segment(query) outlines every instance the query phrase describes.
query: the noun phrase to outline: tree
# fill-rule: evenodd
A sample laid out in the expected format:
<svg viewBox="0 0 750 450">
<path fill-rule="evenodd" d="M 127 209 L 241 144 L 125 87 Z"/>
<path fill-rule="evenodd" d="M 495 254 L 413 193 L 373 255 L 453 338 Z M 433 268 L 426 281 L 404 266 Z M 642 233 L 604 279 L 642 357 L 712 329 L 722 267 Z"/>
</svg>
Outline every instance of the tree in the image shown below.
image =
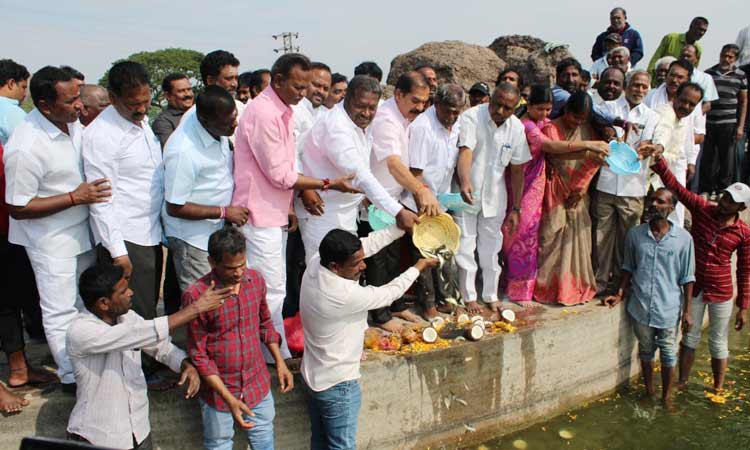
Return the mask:
<svg viewBox="0 0 750 450">
<path fill-rule="evenodd" d="M 171 73 L 178 72 L 185 74 L 191 81 L 195 90 L 199 90 L 202 86 L 200 74 L 200 63 L 204 55 L 198 51 L 176 48 L 170 48 L 150 52 L 146 51 L 135 53 L 124 59 L 117 60 L 113 64 L 126 60 L 138 62 L 143 65 L 149 75 L 152 94 L 152 109 L 150 115 L 156 115 L 166 104 L 162 94 L 161 83 L 164 78 Z M 103 86 L 107 87 L 107 73 L 105 73 L 98 83 Z"/>
</svg>

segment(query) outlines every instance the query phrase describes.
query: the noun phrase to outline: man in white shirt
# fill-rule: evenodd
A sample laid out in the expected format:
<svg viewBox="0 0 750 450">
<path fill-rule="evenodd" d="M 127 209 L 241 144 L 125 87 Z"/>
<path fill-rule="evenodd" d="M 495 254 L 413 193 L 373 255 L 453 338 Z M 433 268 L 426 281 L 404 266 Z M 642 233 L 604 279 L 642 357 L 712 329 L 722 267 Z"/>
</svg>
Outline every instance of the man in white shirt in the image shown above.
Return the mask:
<svg viewBox="0 0 750 450">
<path fill-rule="evenodd" d="M 623 247 L 628 230 L 639 224 L 643 209 L 648 186 L 648 161 L 642 161 L 642 168 L 639 173 L 630 175 L 617 175 L 606 166 L 602 166 L 597 184 L 597 195 L 594 209 L 596 220 L 596 249 L 597 263 L 596 276 L 599 293 L 611 294 L 619 287 L 620 283 Z M 642 143 L 650 143 L 659 120 L 659 116 L 642 102 L 650 87 L 650 74 L 644 70 L 634 70 L 627 74 L 625 96 L 606 103 L 601 107 L 614 115 L 625 118 L 627 122 L 635 125 L 625 137 L 622 129 L 617 129 L 618 136 L 626 138 L 625 142 L 635 149 Z"/>
<path fill-rule="evenodd" d="M 342 100 L 346 94 L 346 91 L 348 83 L 348 79 L 346 76 L 339 73 L 333 73 L 332 76 L 331 87 L 328 95 L 323 105 L 328 109 L 331 109 Z"/>
<path fill-rule="evenodd" d="M 200 64 L 200 71 L 202 80 L 205 86 L 217 85 L 225 89 L 235 98 L 238 86 L 238 72 L 240 61 L 231 53 L 224 50 L 215 50 L 205 55 Z M 238 119 L 243 114 L 246 104 L 240 101 L 235 99 L 238 115 Z M 194 111 L 195 107 L 190 109 Z"/>
<path fill-rule="evenodd" d="M 181 374 L 179 385 L 187 384 L 186 398 L 192 397 L 199 391 L 200 377 L 184 351 L 171 344 L 170 332 L 193 320 L 203 313 L 219 308 L 233 292 L 232 287 L 206 290 L 199 300 L 171 315 L 147 321 L 130 309 L 133 292 L 129 288 L 122 266 L 103 264 L 89 268 L 81 275 L 79 287 L 85 309 L 76 315 L 67 333 L 67 345 L 79 387 L 76 402 L 69 419 L 67 429 L 70 440 L 87 442 L 97 446 L 118 449 L 149 450 L 153 448 L 150 432 L 148 396 L 140 361 L 142 351 L 169 366 L 172 370 Z"/>
<path fill-rule="evenodd" d="M 410 170 L 417 178 L 419 182 L 427 187 L 434 196 L 451 192 L 451 185 L 458 156 L 458 144 L 459 128 L 458 119 L 466 103 L 465 89 L 456 84 L 444 84 L 439 86 L 435 94 L 433 105 L 415 119 L 409 127 L 409 148 L 408 153 Z M 430 319 L 437 315 L 436 301 L 442 301 L 445 290 L 438 285 L 437 269 L 421 273 L 420 282 L 425 289 L 424 296 L 425 318 Z M 404 205 L 417 208 L 412 194 L 404 199 Z"/>
<path fill-rule="evenodd" d="M 112 105 L 104 110 L 94 122 L 86 128 L 83 139 L 83 158 L 85 175 L 89 181 L 101 178 L 109 178 L 113 189 L 111 201 L 91 206 L 91 224 L 100 262 L 112 260 L 114 264 L 122 266 L 134 292 L 133 301 L 135 311 L 147 320 L 155 318 L 162 271 L 162 227 L 160 215 L 164 199 L 164 182 L 161 145 L 148 124 L 147 113 L 152 99 L 148 76 L 143 66 L 136 62 L 126 61 L 115 64 L 108 73 L 108 89 Z"/>
<path fill-rule="evenodd" d="M 461 230 L 460 248 L 456 259 L 459 269 L 459 287 L 471 314 L 481 313 L 475 283 L 477 268 L 474 254 L 477 248 L 483 279 L 482 300 L 499 314 L 498 286 L 501 270 L 497 256 L 502 247 L 503 228 L 510 233 L 514 233 L 519 220 L 521 199 L 523 191 L 523 165 L 531 159 L 523 125 L 514 113 L 520 97 L 519 89 L 505 82 L 495 88 L 489 103 L 476 106 L 464 112 L 460 117 L 459 150 L 457 169 L 461 193 L 464 201 L 475 207 L 455 213 L 455 219 Z M 509 164 L 513 192 L 512 209 L 506 218 L 506 209 L 508 205 L 505 172 Z"/>
<path fill-rule="evenodd" d="M 750 63 L 750 26 L 746 26 L 739 31 L 738 36 L 736 40 L 736 45 L 740 48 L 740 52 L 738 60 L 738 65 L 744 65 Z"/>
<path fill-rule="evenodd" d="M 361 397 L 358 379 L 369 310 L 384 307 L 402 296 L 418 277 L 420 272 L 438 265 L 436 259 L 421 259 L 413 266 L 387 284 L 379 287 L 361 286 L 358 281 L 366 267 L 364 260 L 401 237 L 405 232 L 394 226 L 373 233 L 361 240 L 347 230 L 335 229 L 328 232 L 311 258 L 303 278 L 300 304 L 305 343 L 301 374 L 308 389 L 311 426 L 311 449 L 331 448 L 352 449 L 356 448 L 356 433 Z"/>
<path fill-rule="evenodd" d="M 208 241 L 211 234 L 224 226 L 225 221 L 240 226 L 247 222 L 248 210 L 242 206 L 230 206 L 234 186 L 232 172 L 233 164 L 228 138 L 233 135 L 237 122 L 237 113 L 234 99 L 224 88 L 209 85 L 196 99 L 196 113 L 180 124 L 164 150 L 165 178 L 165 205 L 162 214 L 165 231 L 174 260 L 175 269 L 180 289 L 183 293 L 197 279 L 210 272 L 211 268 L 208 262 Z"/>
<path fill-rule="evenodd" d="M 353 78 L 350 82 L 345 100 L 326 113 L 325 120 L 318 121 L 309 132 L 302 157 L 303 173 L 309 177 L 331 179 L 353 175 L 352 184 L 364 192 L 368 199 L 381 209 L 395 217 L 402 228 L 411 229 L 417 219 L 416 215 L 398 203 L 372 174 L 369 164 L 372 140 L 369 128 L 376 111 L 381 92 L 380 85 L 372 78 L 361 75 Z M 320 192 L 324 210 L 316 210 L 311 207 L 304 208 L 296 207 L 308 262 L 315 253 L 323 237 L 332 229 L 339 228 L 356 235 L 358 207 L 364 198 L 364 194 L 337 192 L 324 190 Z"/>
<path fill-rule="evenodd" d="M 693 70 L 690 81 L 694 82 L 700 85 L 704 92 L 704 97 L 702 101 L 702 111 L 705 116 L 711 110 L 712 102 L 719 99 L 719 95 L 713 77 L 698 68 L 698 52 L 695 46 L 687 43 L 682 49 L 680 56 L 681 59 L 685 59 L 693 65 Z"/>
<path fill-rule="evenodd" d="M 396 82 L 394 96 L 385 101 L 379 106 L 371 127 L 373 141 L 370 165 L 373 174 L 395 201 L 400 201 L 404 194 L 416 195 L 416 204 L 413 210 L 421 214 L 436 215 L 439 211 L 439 205 L 436 198 L 431 191 L 409 171 L 408 140 L 408 128 L 410 123 L 423 112 L 430 98 L 431 88 L 423 73 L 414 71 L 402 74 Z M 387 283 L 401 272 L 402 245 L 413 248 L 410 239 L 396 241 L 375 255 L 367 262 L 368 266 L 365 277 L 368 285 L 379 286 Z M 393 319 L 393 315 L 408 321 L 419 321 L 418 316 L 408 310 L 405 301 L 399 299 L 388 307 L 372 312 L 372 319 L 375 324 L 389 331 L 400 331 L 399 321 Z M 417 285 L 417 296 L 424 310 L 422 315 L 434 317 L 437 313 L 434 306 L 426 304 L 425 286 Z M 370 227 L 363 224 L 364 233 L 371 231 Z M 426 67 L 422 70 L 429 72 L 432 68 Z"/>
<path fill-rule="evenodd" d="M 43 313 L 42 318 L 47 341 L 65 391 L 75 393 L 73 371 L 65 349 L 65 333 L 80 305 L 78 298 L 77 276 L 96 261 L 89 236 L 89 208 L 85 205 L 107 201 L 110 196 L 110 186 L 106 177 L 99 177 L 86 184 L 81 167 L 81 135 L 83 130 L 78 120 L 83 105 L 80 100 L 78 84 L 66 73 L 58 68 L 47 66 L 37 72 L 31 80 L 31 95 L 36 107 L 16 128 L 5 150 L 6 200 L 10 214 L 9 242 L 25 247 L 35 274 Z"/>
<path fill-rule="evenodd" d="M 601 78 L 597 85 L 597 88 L 588 91 L 594 102 L 594 104 L 603 109 L 606 102 L 612 102 L 622 97 L 623 89 L 625 82 L 625 73 L 620 69 L 616 67 L 611 67 L 604 70 L 601 74 Z"/>
<path fill-rule="evenodd" d="M 671 62 L 667 77 L 667 81 L 657 88 L 650 90 L 644 101 L 646 105 L 660 115 L 660 123 L 664 122 L 664 128 L 672 130 L 668 133 L 669 145 L 663 142 L 673 155 L 672 159 L 668 158 L 670 169 L 682 185 L 689 183 L 695 174 L 695 166 L 700 150 L 700 145 L 705 135 L 705 117 L 702 112 L 699 98 L 699 108 L 695 109 L 686 117 L 678 120 L 673 117 L 672 104 L 681 85 L 690 81 L 693 67 L 689 61 L 681 59 Z M 680 226 L 684 225 L 684 206 L 680 203 L 675 208 L 670 217 L 672 221 Z M 652 181 L 657 187 L 661 186 L 659 181 Z"/>
<path fill-rule="evenodd" d="M 312 127 L 318 118 L 325 113 L 325 109 L 320 108 L 327 97 L 331 86 L 331 70 L 327 65 L 319 62 L 311 62 L 311 75 L 310 82 L 306 91 L 306 96 L 297 105 L 292 105 L 294 124 L 294 133 L 296 141 L 297 160 L 298 168 L 301 173 L 301 155 L 307 133 Z"/>
<path fill-rule="evenodd" d="M 605 54 L 595 61 L 592 65 L 590 71 L 592 78 L 597 79 L 599 78 L 599 74 L 608 67 L 609 67 L 608 56 L 609 51 L 620 46 L 621 46 L 622 38 L 619 33 L 609 33 L 604 39 Z"/>
</svg>

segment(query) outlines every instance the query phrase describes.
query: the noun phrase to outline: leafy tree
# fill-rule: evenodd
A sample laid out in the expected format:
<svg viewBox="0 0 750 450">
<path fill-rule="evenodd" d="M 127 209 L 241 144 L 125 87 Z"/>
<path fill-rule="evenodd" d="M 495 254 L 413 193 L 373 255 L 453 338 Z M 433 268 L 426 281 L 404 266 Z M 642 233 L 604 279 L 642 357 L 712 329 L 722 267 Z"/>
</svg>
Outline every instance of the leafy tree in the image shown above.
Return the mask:
<svg viewBox="0 0 750 450">
<path fill-rule="evenodd" d="M 204 55 L 197 51 L 178 48 L 170 48 L 160 50 L 139 52 L 131 55 L 124 59 L 117 60 L 113 64 L 126 60 L 134 61 L 143 65 L 149 75 L 152 94 L 152 108 L 149 115 L 154 116 L 167 104 L 162 94 L 161 82 L 168 74 L 176 72 L 184 73 L 191 81 L 195 90 L 199 90 L 202 86 L 200 75 L 200 63 Z M 103 86 L 107 87 L 107 73 L 105 73 L 98 83 Z"/>
</svg>

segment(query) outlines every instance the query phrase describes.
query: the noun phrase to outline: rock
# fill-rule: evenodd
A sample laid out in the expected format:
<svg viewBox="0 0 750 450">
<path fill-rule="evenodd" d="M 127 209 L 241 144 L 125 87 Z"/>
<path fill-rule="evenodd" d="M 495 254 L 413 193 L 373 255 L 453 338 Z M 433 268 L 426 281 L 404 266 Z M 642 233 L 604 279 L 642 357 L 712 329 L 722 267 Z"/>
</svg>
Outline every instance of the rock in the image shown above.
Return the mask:
<svg viewBox="0 0 750 450">
<path fill-rule="evenodd" d="M 387 78 L 387 83 L 394 86 L 399 76 L 421 64 L 429 64 L 434 67 L 440 83 L 457 83 L 467 90 L 476 82 L 483 81 L 493 86 L 499 72 L 507 66 L 504 61 L 488 48 L 459 41 L 445 41 L 441 42 L 429 42 L 410 52 L 395 57 L 391 63 L 391 68 Z"/>
<path fill-rule="evenodd" d="M 548 83 L 554 79 L 556 65 L 563 59 L 573 56 L 565 46 L 557 47 L 548 54 L 544 49 L 546 42 L 536 37 L 525 35 L 500 36 L 491 43 L 489 48 L 495 52 L 499 58 L 506 62 L 508 66 L 520 71 L 527 84 L 542 83 Z"/>
</svg>

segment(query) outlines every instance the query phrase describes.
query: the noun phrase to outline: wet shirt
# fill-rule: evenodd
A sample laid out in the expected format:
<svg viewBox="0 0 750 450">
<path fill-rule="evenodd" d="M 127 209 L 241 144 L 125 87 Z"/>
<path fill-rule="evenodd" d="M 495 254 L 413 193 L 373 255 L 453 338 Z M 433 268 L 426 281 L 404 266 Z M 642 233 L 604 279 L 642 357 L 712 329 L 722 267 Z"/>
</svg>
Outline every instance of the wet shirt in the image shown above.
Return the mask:
<svg viewBox="0 0 750 450">
<path fill-rule="evenodd" d="M 632 318 L 641 324 L 660 329 L 673 328 L 678 324 L 681 316 L 682 294 L 682 286 L 695 280 L 695 262 L 693 241 L 689 233 L 670 221 L 670 230 L 657 242 L 648 223 L 634 227 L 628 232 L 625 243 L 622 269 L 632 274 L 629 296 L 627 302 L 627 309 Z"/>
</svg>

